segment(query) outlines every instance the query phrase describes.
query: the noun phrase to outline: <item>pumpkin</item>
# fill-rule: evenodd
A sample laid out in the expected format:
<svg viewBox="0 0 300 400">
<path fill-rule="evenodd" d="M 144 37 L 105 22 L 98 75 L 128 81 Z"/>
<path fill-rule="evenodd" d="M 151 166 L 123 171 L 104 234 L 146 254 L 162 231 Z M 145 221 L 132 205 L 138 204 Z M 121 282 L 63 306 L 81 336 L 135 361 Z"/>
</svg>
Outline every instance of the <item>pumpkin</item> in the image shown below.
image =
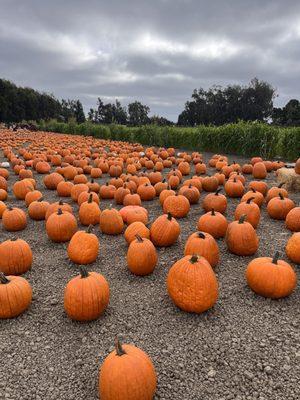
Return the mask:
<svg viewBox="0 0 300 400">
<path fill-rule="evenodd" d="M 89 191 L 87 192 L 85 191 L 79 194 L 77 202 L 79 206 L 85 202 L 89 200 L 91 194 L 92 196 L 92 201 L 97 203 L 98 205 L 100 204 L 100 200 L 97 193 L 93 192 L 89 189 Z"/>
<path fill-rule="evenodd" d="M 245 202 L 250 198 L 252 199 L 254 203 L 255 203 L 260 207 L 261 207 L 265 200 L 263 195 L 261 192 L 254 190 L 256 189 L 251 188 L 251 190 L 245 193 L 241 199 L 241 202 Z"/>
<path fill-rule="evenodd" d="M 8 187 L 8 185 L 6 179 L 4 177 L 0 176 L 0 189 L 7 191 Z"/>
<path fill-rule="evenodd" d="M 157 263 L 158 259 L 157 253 L 155 248 L 153 244 L 149 239 L 140 237 L 139 235 L 136 235 L 136 239 L 131 242 L 128 249 L 127 256 L 127 264 L 129 269 L 133 274 L 142 276 L 147 275 L 152 273 Z"/>
<path fill-rule="evenodd" d="M 61 200 L 58 202 L 57 202 L 50 204 L 49 205 L 46 212 L 45 219 L 47 220 L 51 214 L 56 213 L 60 208 L 63 212 L 64 211 L 68 212 L 72 214 L 73 213 L 73 209 L 72 208 L 69 204 L 64 202 Z"/>
<path fill-rule="evenodd" d="M 213 307 L 217 300 L 218 296 L 218 283 L 214 272 L 208 261 L 203 257 L 196 255 L 187 255 L 174 264 L 169 271 L 167 278 L 167 287 L 169 295 L 177 307 L 188 312 L 201 313 Z"/>
<path fill-rule="evenodd" d="M 13 186 L 13 192 L 15 197 L 20 200 L 24 200 L 27 193 L 33 191 L 34 189 L 33 185 L 32 184 L 29 180 L 25 179 L 24 180 L 15 182 Z"/>
<path fill-rule="evenodd" d="M 66 242 L 70 240 L 77 230 L 77 222 L 74 216 L 70 213 L 59 208 L 58 211 L 50 215 L 46 223 L 46 231 L 49 238 L 54 242 Z"/>
<path fill-rule="evenodd" d="M 134 222 L 133 220 L 136 216 L 140 216 L 137 219 L 138 220 L 144 221 L 144 223 L 147 223 L 148 219 L 148 212 L 144 207 L 132 205 L 131 205 L 121 208 L 119 211 L 121 215 L 124 222 L 127 223 L 128 223 L 128 217 L 130 213 L 132 222 Z M 143 212 L 144 216 L 140 217 Z M 132 212 L 133 210 L 133 214 Z"/>
<path fill-rule="evenodd" d="M 123 204 L 124 198 L 126 195 L 132 193 L 129 191 L 131 190 L 127 188 L 125 184 L 123 186 L 119 187 L 116 191 L 114 195 L 114 199 L 116 203 L 120 205 Z"/>
<path fill-rule="evenodd" d="M 0 189 L 0 201 L 4 201 L 7 200 L 8 196 L 8 194 L 6 190 L 2 189 Z"/>
<path fill-rule="evenodd" d="M 74 184 L 74 185 L 71 190 L 71 197 L 74 202 L 77 202 L 78 200 L 79 195 L 83 192 L 87 192 L 89 191 L 89 187 L 85 184 L 83 183 L 79 183 L 81 184 Z"/>
<path fill-rule="evenodd" d="M 99 222 L 101 211 L 98 204 L 93 199 L 93 195 L 91 192 L 89 195 L 88 201 L 83 202 L 80 206 L 79 211 L 79 219 L 82 225 L 95 225 L 99 223 Z M 97 199 L 98 197 L 96 193 Z"/>
<path fill-rule="evenodd" d="M 211 192 L 215 192 L 217 189 L 219 185 L 219 183 L 218 179 L 214 176 L 206 176 L 202 181 L 202 187 L 204 191 Z"/>
<path fill-rule="evenodd" d="M 242 173 L 245 174 L 252 174 L 253 170 L 253 168 L 252 164 L 244 164 L 242 167 Z"/>
<path fill-rule="evenodd" d="M 280 193 L 279 192 L 279 197 L 275 197 L 270 200 L 267 206 L 267 211 L 270 217 L 277 220 L 285 220 L 286 217 L 290 210 L 294 208 L 295 207 L 295 203 L 290 199 L 285 197 Z"/>
<path fill-rule="evenodd" d="M 126 206 L 133 205 L 137 206 L 141 206 L 142 202 L 140 197 L 139 194 L 135 193 L 137 194 L 129 194 L 125 195 L 123 202 L 123 205 Z"/>
<path fill-rule="evenodd" d="M 111 208 L 110 209 L 106 209 L 101 212 L 100 219 L 100 229 L 104 234 L 115 235 L 122 233 L 124 227 L 124 223 L 121 215 L 119 211 L 115 209 Z"/>
<path fill-rule="evenodd" d="M 28 271 L 31 267 L 33 258 L 31 249 L 28 243 L 21 239 L 11 239 L 5 241 L 0 244 L 0 270 L 6 275 L 20 275 Z"/>
<path fill-rule="evenodd" d="M 275 299 L 283 298 L 291 294 L 296 287 L 297 279 L 296 273 L 288 263 L 282 260 L 279 260 L 279 253 L 277 252 L 273 259 L 270 257 L 260 257 L 253 260 L 248 264 L 246 272 L 246 279 L 249 286 L 254 292 L 264 297 Z"/>
<path fill-rule="evenodd" d="M 288 193 L 287 190 L 282 187 L 284 185 L 284 181 L 277 186 L 278 187 L 273 187 L 268 190 L 266 197 L 266 203 L 268 203 L 271 199 L 275 197 L 279 197 L 280 192 L 281 193 L 283 197 L 288 197 Z"/>
<path fill-rule="evenodd" d="M 40 191 L 36 190 L 32 190 L 27 193 L 25 197 L 25 203 L 27 207 L 33 202 L 43 197 L 42 193 Z"/>
<path fill-rule="evenodd" d="M 4 212 L 7 208 L 6 204 L 2 201 L 0 201 L 0 220 L 2 217 Z"/>
<path fill-rule="evenodd" d="M 105 359 L 101 367 L 99 375 L 99 393 L 101 400 L 115 400 L 119 399 L 126 400 L 153 400 L 156 389 L 157 380 L 155 370 L 151 360 L 147 354 L 138 348 L 132 345 L 122 345 L 117 338 L 115 349 Z"/>
<path fill-rule="evenodd" d="M 179 236 L 180 232 L 180 226 L 176 220 L 170 213 L 158 217 L 152 224 L 150 228 L 150 234 L 151 240 L 155 246 L 166 247 L 170 246 L 175 243 Z"/>
<path fill-rule="evenodd" d="M 190 186 L 182 186 L 179 191 L 179 195 L 181 195 L 185 196 L 188 200 L 190 204 L 197 204 L 200 198 L 200 193 L 198 189 L 194 186 L 191 184 L 188 185 Z"/>
<path fill-rule="evenodd" d="M 297 232 L 299 232 L 300 230 L 300 206 L 294 208 L 289 211 L 286 217 L 285 223 L 287 228 L 292 231 Z"/>
<path fill-rule="evenodd" d="M 82 322 L 95 320 L 104 312 L 108 305 L 109 301 L 110 291 L 109 286 L 105 278 L 101 274 L 94 272 L 88 272 L 84 266 L 80 266 L 80 275 L 73 278 L 67 284 L 64 293 L 64 308 L 67 314 L 71 319 Z"/>
<path fill-rule="evenodd" d="M 242 196 L 244 193 L 244 187 L 241 181 L 234 177 L 234 178 L 227 181 L 224 186 L 225 191 L 228 196 L 234 198 L 242 197 Z"/>
<path fill-rule="evenodd" d="M 247 256 L 255 254 L 258 248 L 259 243 L 259 239 L 254 228 L 250 223 L 245 221 L 247 216 L 243 214 L 238 221 L 231 222 L 228 226 L 225 238 L 227 246 L 230 252 L 237 255 L 243 256 Z"/>
<path fill-rule="evenodd" d="M 172 196 L 168 196 L 165 200 L 163 204 L 163 210 L 165 214 L 170 213 L 173 217 L 177 218 L 181 218 L 186 217 L 190 209 L 190 204 L 188 200 L 185 196 L 181 195 L 174 195 Z"/>
<path fill-rule="evenodd" d="M 61 197 L 71 197 L 71 191 L 74 185 L 72 182 L 68 181 L 62 181 L 58 183 L 56 190 L 57 190 L 57 194 Z"/>
<path fill-rule="evenodd" d="M 265 164 L 262 162 L 257 162 L 253 165 L 253 169 L 252 174 L 255 179 L 265 179 L 267 176 L 267 170 Z"/>
<path fill-rule="evenodd" d="M 44 200 L 42 196 L 41 198 L 36 201 L 33 202 L 29 205 L 28 210 L 29 217 L 34 220 L 44 220 L 49 206 L 49 203 L 45 201 Z"/>
<path fill-rule="evenodd" d="M 218 246 L 213 236 L 206 232 L 196 232 L 190 235 L 185 245 L 184 254 L 185 256 L 190 255 L 196 254 L 205 258 L 209 262 L 212 267 L 214 267 L 219 263 L 220 254 Z"/>
<path fill-rule="evenodd" d="M 289 259 L 295 263 L 300 264 L 300 232 L 296 232 L 298 233 L 294 233 L 289 239 L 286 246 L 286 253 Z"/>
<path fill-rule="evenodd" d="M 29 306 L 31 302 L 32 298 L 32 290 L 30 285 L 27 280 L 22 277 L 16 276 L 6 276 L 0 271 L 0 305 L 1 303 L 0 312 L 0 319 L 14 318 L 24 312 Z"/>
<path fill-rule="evenodd" d="M 26 215 L 24 211 L 18 208 L 15 208 L 8 206 L 4 211 L 2 215 L 2 223 L 5 230 L 13 232 L 20 231 L 26 228 L 27 224 L 27 220 Z"/>
<path fill-rule="evenodd" d="M 256 229 L 258 225 L 260 220 L 260 210 L 258 205 L 253 201 L 251 201 L 255 199 L 250 197 L 248 200 L 239 204 L 236 209 L 234 215 L 235 220 L 239 220 L 242 215 L 246 215 L 246 220 Z"/>
<path fill-rule="evenodd" d="M 97 258 L 99 250 L 99 241 L 96 235 L 92 233 L 92 225 L 90 225 L 86 231 L 77 231 L 72 237 L 69 243 L 67 250 L 68 255 L 71 261 L 77 264 L 86 265 L 94 262 Z"/>
<path fill-rule="evenodd" d="M 223 214 L 226 210 L 227 206 L 227 198 L 223 194 L 219 194 L 222 189 L 218 189 L 215 193 L 211 193 L 207 194 L 203 201 L 202 206 L 203 208 L 206 212 L 214 210 Z"/>
<path fill-rule="evenodd" d="M 225 236 L 227 230 L 228 224 L 227 220 L 223 214 L 212 209 L 211 211 L 206 213 L 200 217 L 197 224 L 197 228 L 199 231 L 203 231 L 208 233 L 217 239 Z"/>
<path fill-rule="evenodd" d="M 59 173 L 55 172 L 49 174 L 44 177 L 43 182 L 46 188 L 50 190 L 56 190 L 59 183 L 64 181 L 64 179 Z"/>
<path fill-rule="evenodd" d="M 136 235 L 140 236 L 140 237 L 149 239 L 150 237 L 150 231 L 145 225 L 145 224 L 139 221 L 135 221 L 128 226 L 124 233 L 125 241 L 129 244 L 134 240 L 136 239 Z"/>
<path fill-rule="evenodd" d="M 160 195 L 162 191 L 167 189 L 168 187 L 168 182 L 164 179 L 161 181 L 156 183 L 154 186 L 156 192 L 156 196 L 160 196 Z"/>
<path fill-rule="evenodd" d="M 266 182 L 262 181 L 251 181 L 249 184 L 249 189 L 254 189 L 259 192 L 263 194 L 264 197 L 266 195 L 268 190 L 268 186 Z"/>
<path fill-rule="evenodd" d="M 170 188 L 170 186 L 168 186 L 168 188 L 163 190 L 160 194 L 159 197 L 160 204 L 163 205 L 164 202 L 166 198 L 172 195 L 175 195 L 176 193 L 175 191 Z"/>
<path fill-rule="evenodd" d="M 140 197 L 142 201 L 148 201 L 153 200 L 156 195 L 156 193 L 155 189 L 151 184 L 147 183 L 144 184 L 137 187 L 137 193 Z"/>
<path fill-rule="evenodd" d="M 251 160 L 252 167 L 253 166 L 257 163 L 259 162 L 263 162 L 263 159 L 260 157 L 259 157 L 255 156 L 257 157 L 252 157 Z"/>
</svg>

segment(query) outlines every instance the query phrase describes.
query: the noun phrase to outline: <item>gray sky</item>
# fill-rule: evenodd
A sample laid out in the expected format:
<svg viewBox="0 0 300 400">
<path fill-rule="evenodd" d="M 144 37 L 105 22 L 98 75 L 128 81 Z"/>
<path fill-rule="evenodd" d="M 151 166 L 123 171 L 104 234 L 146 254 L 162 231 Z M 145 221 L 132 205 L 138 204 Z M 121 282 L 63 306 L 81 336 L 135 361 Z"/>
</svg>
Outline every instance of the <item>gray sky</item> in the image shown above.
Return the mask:
<svg viewBox="0 0 300 400">
<path fill-rule="evenodd" d="M 247 84 L 254 76 L 267 81 L 277 88 L 279 96 L 274 103 L 284 105 L 289 98 L 300 98 L 300 0 L 212 0 L 208 1 L 194 0 L 33 0 L 0 0 L 0 76 L 21 85 L 52 93 L 59 98 L 80 98 L 86 111 L 95 105 L 98 95 L 108 102 L 118 98 L 125 104 L 136 99 L 150 106 L 152 114 L 156 113 L 176 121 L 193 89 L 201 87 L 207 88 L 214 84 L 226 85 L 232 83 Z"/>
</svg>

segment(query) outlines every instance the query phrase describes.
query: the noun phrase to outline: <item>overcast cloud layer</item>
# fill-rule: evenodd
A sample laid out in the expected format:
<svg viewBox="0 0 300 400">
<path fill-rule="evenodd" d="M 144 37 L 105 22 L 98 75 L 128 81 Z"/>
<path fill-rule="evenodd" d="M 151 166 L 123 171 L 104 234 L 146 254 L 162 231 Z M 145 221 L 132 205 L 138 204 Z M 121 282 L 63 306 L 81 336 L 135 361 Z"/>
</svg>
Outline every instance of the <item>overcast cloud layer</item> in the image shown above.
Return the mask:
<svg viewBox="0 0 300 400">
<path fill-rule="evenodd" d="M 300 98 L 300 1 L 274 0 L 212 0 L 208 1 L 192 0 L 71 0 L 0 0 L 0 76 L 22 85 L 53 93 L 60 98 L 80 98 L 86 110 L 95 105 L 98 95 L 108 101 L 118 98 L 125 104 L 136 99 L 150 106 L 152 114 L 156 113 L 176 121 L 193 89 L 201 87 L 207 88 L 214 84 L 226 85 L 230 83 L 246 84 L 254 76 L 267 81 L 277 88 L 279 96 L 275 103 L 282 105 L 290 98 Z"/>
</svg>

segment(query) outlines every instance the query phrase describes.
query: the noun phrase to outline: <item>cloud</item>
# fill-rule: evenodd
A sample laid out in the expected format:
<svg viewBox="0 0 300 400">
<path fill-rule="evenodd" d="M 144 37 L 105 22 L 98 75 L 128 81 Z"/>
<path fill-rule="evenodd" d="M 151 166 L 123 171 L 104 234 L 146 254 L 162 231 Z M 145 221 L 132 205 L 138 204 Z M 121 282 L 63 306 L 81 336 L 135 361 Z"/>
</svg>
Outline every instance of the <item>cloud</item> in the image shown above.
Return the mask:
<svg viewBox="0 0 300 400">
<path fill-rule="evenodd" d="M 152 112 L 175 120 L 195 87 L 207 88 L 214 84 L 226 85 L 234 83 L 247 84 L 254 76 L 269 81 L 278 91 L 277 104 L 284 104 L 290 97 L 299 97 L 300 85 L 298 74 L 300 63 L 300 3 L 295 0 L 278 1 L 218 0 L 211 2 L 195 0 L 130 0 L 126 1 L 72 0 L 44 2 L 33 0 L 22 2 L 15 0 L 2 0 L 0 19 L 0 76 L 22 85 L 53 93 L 59 98 L 80 98 L 86 110 L 95 105 L 98 95 L 108 101 L 120 98 L 124 104 L 137 99 L 149 105 Z"/>
</svg>

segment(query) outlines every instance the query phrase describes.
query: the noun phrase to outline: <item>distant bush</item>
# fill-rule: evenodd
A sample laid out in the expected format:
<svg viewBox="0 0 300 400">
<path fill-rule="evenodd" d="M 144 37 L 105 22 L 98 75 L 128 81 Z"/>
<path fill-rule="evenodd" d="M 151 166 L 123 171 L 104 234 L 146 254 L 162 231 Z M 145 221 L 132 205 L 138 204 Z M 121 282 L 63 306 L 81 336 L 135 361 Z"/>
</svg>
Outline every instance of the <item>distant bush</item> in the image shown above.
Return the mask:
<svg viewBox="0 0 300 400">
<path fill-rule="evenodd" d="M 53 132 L 85 135 L 89 135 L 98 138 L 132 142 L 136 142 L 146 145 L 162 147 L 172 147 L 198 151 L 207 151 L 219 153 L 230 153 L 249 157 L 257 155 L 267 158 L 272 158 L 281 157 L 292 160 L 298 158 L 300 154 L 300 128 L 295 127 L 285 128 L 278 127 L 258 122 L 249 123 L 243 122 L 218 126 L 199 126 L 191 128 L 168 126 L 163 126 L 149 125 L 138 127 L 129 127 L 121 125 L 100 125 L 87 122 L 78 125 L 74 120 L 67 123 L 62 123 L 55 120 L 51 120 L 48 122 L 40 122 L 39 129 Z"/>
</svg>

